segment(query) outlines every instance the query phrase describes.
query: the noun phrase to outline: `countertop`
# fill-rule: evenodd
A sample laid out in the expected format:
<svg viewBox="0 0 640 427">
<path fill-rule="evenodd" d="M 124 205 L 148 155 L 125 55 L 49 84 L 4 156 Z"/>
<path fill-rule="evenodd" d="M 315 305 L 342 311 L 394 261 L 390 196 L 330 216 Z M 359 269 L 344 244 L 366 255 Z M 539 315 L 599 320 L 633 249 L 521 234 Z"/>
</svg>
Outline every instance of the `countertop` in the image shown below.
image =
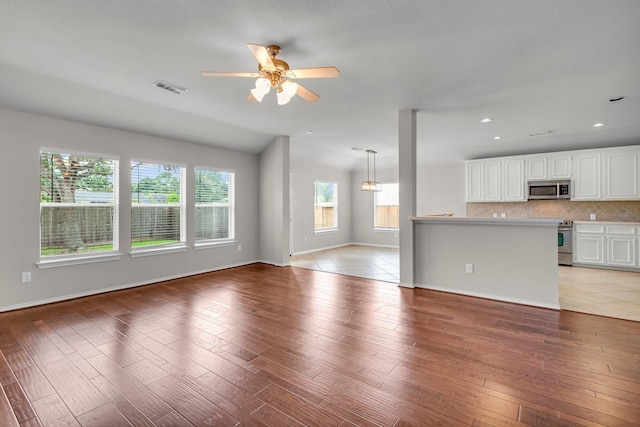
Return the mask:
<svg viewBox="0 0 640 427">
<path fill-rule="evenodd" d="M 608 224 L 615 225 L 629 225 L 633 224 L 636 225 L 640 225 L 640 221 L 636 222 L 627 222 L 605 221 L 598 221 L 600 220 L 593 221 L 587 220 L 589 221 L 573 221 L 573 224 L 593 224 L 598 225 L 596 224 L 610 225 Z"/>
<path fill-rule="evenodd" d="M 434 216 L 416 216 L 408 218 L 414 222 L 429 223 L 435 223 L 442 224 L 444 223 L 465 225 L 493 225 L 498 226 L 505 225 L 514 226 L 512 225 L 535 226 L 550 226 L 557 227 L 562 221 L 562 219 L 546 218 L 490 218 L 468 217 L 456 217 Z"/>
</svg>

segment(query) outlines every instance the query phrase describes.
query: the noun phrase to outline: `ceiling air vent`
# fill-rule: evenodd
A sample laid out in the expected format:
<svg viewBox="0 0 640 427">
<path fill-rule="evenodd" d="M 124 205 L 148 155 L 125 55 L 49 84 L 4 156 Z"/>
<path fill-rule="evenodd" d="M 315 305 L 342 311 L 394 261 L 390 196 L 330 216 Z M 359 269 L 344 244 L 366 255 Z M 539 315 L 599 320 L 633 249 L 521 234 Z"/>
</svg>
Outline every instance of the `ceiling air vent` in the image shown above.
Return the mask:
<svg viewBox="0 0 640 427">
<path fill-rule="evenodd" d="M 530 137 L 546 135 L 552 133 L 551 129 L 546 131 L 535 133 L 529 134 Z"/>
<path fill-rule="evenodd" d="M 181 87 L 174 84 L 158 80 L 160 81 L 156 81 L 153 85 L 157 87 L 161 88 L 174 93 L 176 94 L 180 94 L 188 91 L 188 89 L 186 88 Z"/>
</svg>

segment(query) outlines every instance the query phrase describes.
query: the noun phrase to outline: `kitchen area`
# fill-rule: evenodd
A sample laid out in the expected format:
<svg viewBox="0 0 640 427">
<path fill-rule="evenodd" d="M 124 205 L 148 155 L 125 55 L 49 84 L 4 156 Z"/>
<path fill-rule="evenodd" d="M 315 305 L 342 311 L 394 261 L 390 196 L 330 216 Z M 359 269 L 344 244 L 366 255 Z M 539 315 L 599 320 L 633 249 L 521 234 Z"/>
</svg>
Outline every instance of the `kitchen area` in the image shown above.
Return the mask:
<svg viewBox="0 0 640 427">
<path fill-rule="evenodd" d="M 511 218 L 558 218 L 558 281 L 560 292 L 560 307 L 564 309 L 640 321 L 640 209 L 640 146 L 617 147 L 472 160 L 465 162 L 465 191 L 467 217 L 504 219 Z"/>
</svg>

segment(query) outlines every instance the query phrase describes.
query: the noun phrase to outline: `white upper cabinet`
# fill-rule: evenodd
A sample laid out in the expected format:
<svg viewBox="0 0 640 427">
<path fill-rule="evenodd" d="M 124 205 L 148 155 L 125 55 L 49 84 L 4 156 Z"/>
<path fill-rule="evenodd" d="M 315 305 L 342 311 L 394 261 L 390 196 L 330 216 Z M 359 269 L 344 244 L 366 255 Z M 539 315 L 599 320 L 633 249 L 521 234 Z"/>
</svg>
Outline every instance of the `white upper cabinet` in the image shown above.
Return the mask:
<svg viewBox="0 0 640 427">
<path fill-rule="evenodd" d="M 538 157 L 536 156 L 529 156 L 526 162 L 527 180 L 532 181 L 539 181 L 548 179 L 547 166 L 548 161 L 547 156 Z"/>
<path fill-rule="evenodd" d="M 502 201 L 523 201 L 527 200 L 524 177 L 524 159 L 513 158 L 515 159 L 507 159 L 502 162 L 503 175 L 502 176 Z"/>
<path fill-rule="evenodd" d="M 572 200 L 601 200 L 601 150 L 588 150 L 588 151 L 576 152 L 573 159 L 573 191 Z"/>
<path fill-rule="evenodd" d="M 493 159 L 475 160 L 466 162 L 465 172 L 466 176 L 466 202 L 526 201 L 524 162 L 524 158 L 506 158 L 504 159 Z"/>
<path fill-rule="evenodd" d="M 484 201 L 501 201 L 501 161 L 486 161 L 484 164 Z"/>
<path fill-rule="evenodd" d="M 472 161 L 466 162 L 465 173 L 465 181 L 466 193 L 465 197 L 467 202 L 480 202 L 484 201 L 484 163 L 481 161 Z"/>
<path fill-rule="evenodd" d="M 527 192 L 527 181 L 564 180 L 572 180 L 571 200 L 578 201 L 621 200 L 640 200 L 640 146 L 635 146 L 582 150 L 474 160 L 465 162 L 466 168 L 466 202 L 510 201 L 526 201 L 528 197 Z"/>
<path fill-rule="evenodd" d="M 604 198 L 607 200 L 629 200 L 640 199 L 640 185 L 638 169 L 639 165 L 639 150 L 635 148 L 629 149 L 614 149 L 606 150 L 604 156 Z"/>
<path fill-rule="evenodd" d="M 560 154 L 553 154 L 548 157 L 549 175 L 548 179 L 554 180 L 555 179 L 570 179 L 572 176 L 571 157 L 571 153 L 562 153 Z"/>
<path fill-rule="evenodd" d="M 572 174 L 571 165 L 571 153 L 560 153 L 558 154 L 538 155 L 526 156 L 526 176 L 528 181 L 536 181 L 562 179 L 570 179 Z"/>
</svg>

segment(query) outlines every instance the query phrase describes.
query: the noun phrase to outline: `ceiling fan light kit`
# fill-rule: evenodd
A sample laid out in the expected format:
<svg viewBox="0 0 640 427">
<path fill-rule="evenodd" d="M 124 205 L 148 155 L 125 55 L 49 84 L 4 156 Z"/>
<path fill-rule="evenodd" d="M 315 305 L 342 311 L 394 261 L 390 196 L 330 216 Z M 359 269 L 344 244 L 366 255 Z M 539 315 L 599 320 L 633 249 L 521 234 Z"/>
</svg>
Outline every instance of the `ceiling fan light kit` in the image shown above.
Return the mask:
<svg viewBox="0 0 640 427">
<path fill-rule="evenodd" d="M 278 105 L 286 105 L 293 96 L 297 95 L 310 102 L 316 102 L 320 97 L 310 90 L 293 81 L 293 79 L 310 78 L 330 78 L 339 76 L 339 71 L 334 67 L 321 67 L 291 70 L 287 62 L 276 58 L 282 49 L 276 45 L 270 45 L 266 47 L 252 43 L 246 44 L 258 62 L 258 73 L 212 72 L 203 72 L 203 76 L 226 77 L 246 77 L 257 78 L 254 89 L 251 89 L 248 100 L 261 102 L 264 97 L 272 87 L 276 89 Z"/>
</svg>

